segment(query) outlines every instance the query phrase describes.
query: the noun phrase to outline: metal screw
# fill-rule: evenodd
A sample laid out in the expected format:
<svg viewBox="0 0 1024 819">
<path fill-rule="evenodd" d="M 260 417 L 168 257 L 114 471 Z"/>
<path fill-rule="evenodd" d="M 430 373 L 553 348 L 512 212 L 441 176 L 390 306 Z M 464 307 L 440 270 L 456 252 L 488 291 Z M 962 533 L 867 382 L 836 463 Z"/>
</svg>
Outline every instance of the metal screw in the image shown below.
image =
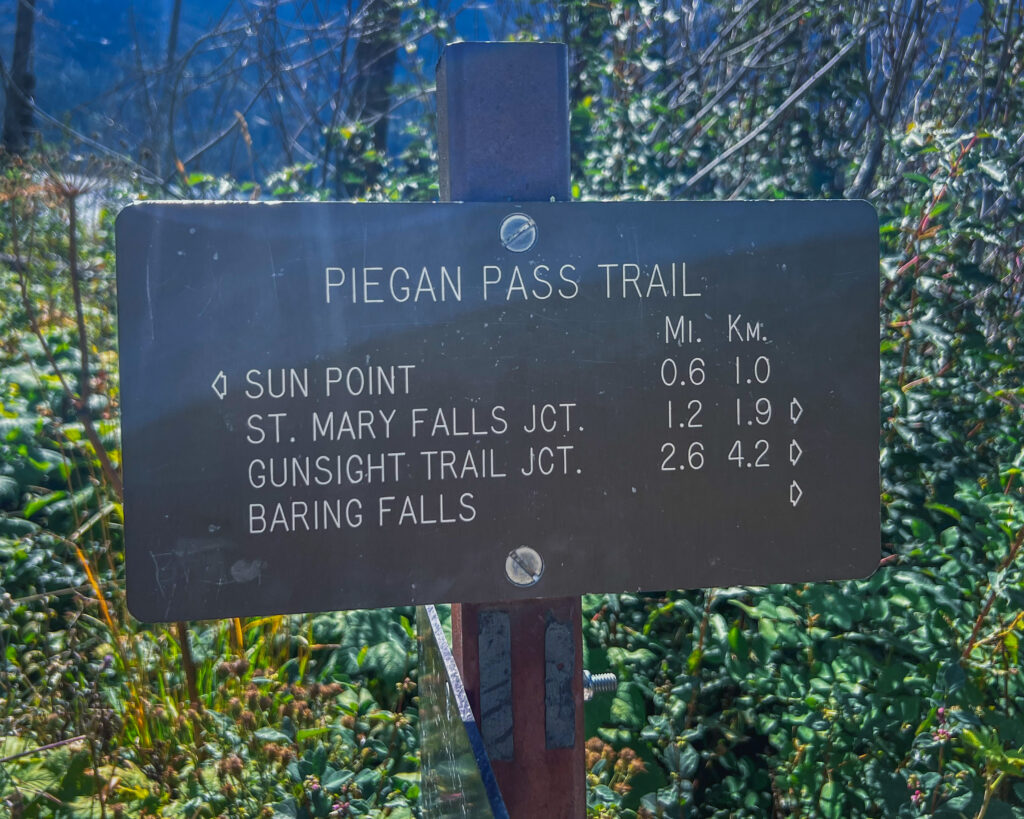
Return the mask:
<svg viewBox="0 0 1024 819">
<path fill-rule="evenodd" d="M 587 670 L 583 670 L 583 695 L 584 701 L 590 701 L 596 693 L 613 693 L 617 690 L 618 682 L 616 675 L 610 672 L 594 674 Z"/>
<path fill-rule="evenodd" d="M 538 552 L 528 546 L 520 546 L 509 553 L 506 560 L 505 569 L 509 581 L 515 585 L 522 587 L 532 586 L 539 580 L 544 570 L 544 562 Z"/>
<path fill-rule="evenodd" d="M 538 234 L 538 229 L 534 219 L 523 213 L 514 213 L 505 217 L 501 224 L 499 233 L 502 244 L 509 251 L 518 253 L 527 251 L 535 244 Z"/>
</svg>

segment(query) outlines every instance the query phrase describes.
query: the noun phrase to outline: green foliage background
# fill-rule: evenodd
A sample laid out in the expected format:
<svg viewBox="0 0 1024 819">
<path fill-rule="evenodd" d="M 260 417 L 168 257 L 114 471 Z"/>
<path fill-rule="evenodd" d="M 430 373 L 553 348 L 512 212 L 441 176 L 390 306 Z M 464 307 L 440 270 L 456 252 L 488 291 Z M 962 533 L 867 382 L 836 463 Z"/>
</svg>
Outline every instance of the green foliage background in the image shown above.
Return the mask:
<svg viewBox="0 0 1024 819">
<path fill-rule="evenodd" d="M 645 2 L 514 5 L 508 35 L 520 39 L 555 35 L 571 45 L 575 198 L 867 197 L 880 212 L 882 256 L 879 311 L 882 558 L 879 570 L 865 581 L 585 597 L 587 667 L 618 672 L 620 692 L 588 706 L 588 802 L 594 816 L 1024 817 L 1024 723 L 1019 641 L 1024 631 L 1024 350 L 1024 159 L 1024 10 L 1019 2 L 940 4 L 712 3 L 712 25 L 700 34 L 683 7 Z M 112 220 L 119 204 L 140 196 L 325 198 L 331 194 L 311 164 L 289 165 L 256 184 L 185 167 L 160 187 L 142 179 L 132 164 L 79 160 L 71 146 L 48 146 L 27 159 L 5 158 L 0 210 L 0 807 L 13 816 L 418 816 L 419 782 L 414 617 L 409 609 L 152 626 L 135 623 L 124 607 Z M 367 199 L 430 199 L 437 195 L 433 137 L 428 122 L 410 120 L 401 154 L 345 150 L 346 180 L 372 179 Z M 352 121 L 323 139 L 358 146 L 368 124 Z"/>
</svg>

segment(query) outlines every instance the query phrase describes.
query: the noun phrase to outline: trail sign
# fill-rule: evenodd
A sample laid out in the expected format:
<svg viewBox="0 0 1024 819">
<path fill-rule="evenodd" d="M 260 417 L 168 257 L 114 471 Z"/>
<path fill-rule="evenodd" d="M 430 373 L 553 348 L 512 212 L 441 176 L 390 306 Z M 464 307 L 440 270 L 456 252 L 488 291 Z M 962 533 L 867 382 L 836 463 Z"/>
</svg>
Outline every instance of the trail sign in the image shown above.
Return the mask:
<svg viewBox="0 0 1024 819">
<path fill-rule="evenodd" d="M 783 202 L 446 204 L 236 203 L 144 203 L 121 212 L 117 233 L 128 593 L 131 611 L 144 620 L 192 619 L 445 601 L 480 601 L 612 591 L 814 580 L 865 575 L 878 563 L 877 220 L 871 207 L 861 202 Z"/>
</svg>

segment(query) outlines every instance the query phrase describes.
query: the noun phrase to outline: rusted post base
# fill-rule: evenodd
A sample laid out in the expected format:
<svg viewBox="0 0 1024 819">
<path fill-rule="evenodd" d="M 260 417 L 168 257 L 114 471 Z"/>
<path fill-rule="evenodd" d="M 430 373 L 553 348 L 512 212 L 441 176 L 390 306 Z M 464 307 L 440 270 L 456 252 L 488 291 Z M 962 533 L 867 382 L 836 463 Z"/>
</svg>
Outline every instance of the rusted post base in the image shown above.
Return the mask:
<svg viewBox="0 0 1024 819">
<path fill-rule="evenodd" d="M 533 817 L 583 817 L 585 813 L 585 775 L 583 751 L 582 628 L 581 603 L 579 597 L 452 606 L 453 651 L 511 818 L 518 819 Z"/>
</svg>

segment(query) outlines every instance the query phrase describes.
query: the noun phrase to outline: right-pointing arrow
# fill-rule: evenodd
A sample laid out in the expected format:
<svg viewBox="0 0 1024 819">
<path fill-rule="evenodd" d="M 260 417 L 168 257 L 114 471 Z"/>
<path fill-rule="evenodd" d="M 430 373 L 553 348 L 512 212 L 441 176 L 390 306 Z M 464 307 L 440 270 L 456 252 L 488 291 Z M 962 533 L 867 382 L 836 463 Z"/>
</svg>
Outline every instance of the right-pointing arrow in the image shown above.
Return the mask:
<svg viewBox="0 0 1024 819">
<path fill-rule="evenodd" d="M 791 400 L 790 413 L 791 419 L 794 424 L 797 423 L 803 412 L 803 408 L 795 397 Z"/>
<path fill-rule="evenodd" d="M 789 458 L 792 465 L 795 466 L 799 460 L 802 454 L 802 450 L 795 439 L 791 441 L 789 452 Z"/>
<path fill-rule="evenodd" d="M 791 483 L 790 490 L 790 501 L 792 506 L 796 507 L 802 497 L 803 492 L 795 480 Z"/>
</svg>

